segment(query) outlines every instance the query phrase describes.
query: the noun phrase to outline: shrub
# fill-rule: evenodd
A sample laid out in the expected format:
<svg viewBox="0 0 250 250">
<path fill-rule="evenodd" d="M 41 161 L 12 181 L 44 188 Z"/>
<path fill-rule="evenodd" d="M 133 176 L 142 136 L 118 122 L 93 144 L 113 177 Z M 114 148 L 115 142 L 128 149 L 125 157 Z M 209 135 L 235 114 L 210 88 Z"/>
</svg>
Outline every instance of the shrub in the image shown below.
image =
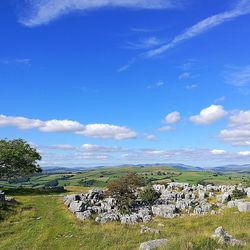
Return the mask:
<svg viewBox="0 0 250 250">
<path fill-rule="evenodd" d="M 160 197 L 160 193 L 159 193 L 152 188 L 148 187 L 146 189 L 142 190 L 139 194 L 140 197 L 143 203 L 150 204 L 151 204 Z"/>
<path fill-rule="evenodd" d="M 120 178 L 109 183 L 108 182 L 107 189 L 108 187 L 107 195 L 112 197 L 116 199 L 117 200 L 117 204 L 120 211 L 128 211 L 128 210 L 134 203 L 136 199 L 135 192 L 137 188 L 144 185 L 143 179 L 141 177 L 134 173 L 129 173 L 127 176 Z"/>
<path fill-rule="evenodd" d="M 235 199 L 241 199 L 246 197 L 246 193 L 243 191 L 236 189 L 234 190 L 233 190 L 232 194 L 232 198 Z"/>
</svg>

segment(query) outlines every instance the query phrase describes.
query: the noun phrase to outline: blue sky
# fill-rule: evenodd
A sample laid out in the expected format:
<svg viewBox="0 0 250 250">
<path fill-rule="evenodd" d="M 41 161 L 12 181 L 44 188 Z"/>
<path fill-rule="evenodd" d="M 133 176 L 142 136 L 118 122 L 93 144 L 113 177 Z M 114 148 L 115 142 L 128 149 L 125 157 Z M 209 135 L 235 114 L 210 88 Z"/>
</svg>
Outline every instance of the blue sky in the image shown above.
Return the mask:
<svg viewBox="0 0 250 250">
<path fill-rule="evenodd" d="M 131 163 L 177 162 L 206 167 L 234 163 L 245 164 L 250 162 L 250 27 L 250 0 L 223 1 L 173 0 L 99 0 L 94 2 L 89 0 L 69 0 L 65 1 L 53 0 L 12 0 L 0 2 L 0 35 L 1 39 L 0 60 L 0 138 L 23 138 L 38 148 L 43 156 L 42 166 L 82 166 L 113 165 Z"/>
</svg>

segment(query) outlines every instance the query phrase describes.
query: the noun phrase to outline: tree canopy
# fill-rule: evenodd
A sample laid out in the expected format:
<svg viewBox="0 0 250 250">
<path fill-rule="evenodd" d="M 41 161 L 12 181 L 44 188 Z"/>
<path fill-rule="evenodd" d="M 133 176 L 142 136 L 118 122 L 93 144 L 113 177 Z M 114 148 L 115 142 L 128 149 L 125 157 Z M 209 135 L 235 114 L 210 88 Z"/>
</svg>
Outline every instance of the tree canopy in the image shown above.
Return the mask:
<svg viewBox="0 0 250 250">
<path fill-rule="evenodd" d="M 27 142 L 21 139 L 9 140 L 5 139 L 0 141 L 0 177 L 8 180 L 15 179 L 22 177 L 28 176 L 34 173 L 42 171 L 38 163 L 42 159 L 39 153 L 36 149 L 31 147 Z"/>
</svg>

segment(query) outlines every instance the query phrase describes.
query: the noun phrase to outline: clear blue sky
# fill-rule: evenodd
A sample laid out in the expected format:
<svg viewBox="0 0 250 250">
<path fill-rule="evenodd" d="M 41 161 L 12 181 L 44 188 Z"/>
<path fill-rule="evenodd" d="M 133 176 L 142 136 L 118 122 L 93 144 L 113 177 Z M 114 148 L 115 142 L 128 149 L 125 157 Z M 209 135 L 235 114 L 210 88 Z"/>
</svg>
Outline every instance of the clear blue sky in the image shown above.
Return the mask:
<svg viewBox="0 0 250 250">
<path fill-rule="evenodd" d="M 1 39 L 0 60 L 0 138 L 23 138 L 38 148 L 43 156 L 42 166 L 80 166 L 113 165 L 131 163 L 177 162 L 206 167 L 234 163 L 244 164 L 250 161 L 250 0 L 223 1 L 173 0 L 112 0 L 108 1 L 74 0 L 63 1 L 57 0 L 5 0 L 0 2 L 0 35 Z"/>
</svg>

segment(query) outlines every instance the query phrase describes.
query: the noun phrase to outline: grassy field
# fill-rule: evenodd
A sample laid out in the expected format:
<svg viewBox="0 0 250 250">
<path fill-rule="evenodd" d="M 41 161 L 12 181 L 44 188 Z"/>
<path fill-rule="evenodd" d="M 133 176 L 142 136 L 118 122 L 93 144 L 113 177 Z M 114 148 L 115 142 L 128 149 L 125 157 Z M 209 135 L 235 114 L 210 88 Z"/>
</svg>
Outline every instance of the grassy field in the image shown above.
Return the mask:
<svg viewBox="0 0 250 250">
<path fill-rule="evenodd" d="M 160 229 L 161 233 L 157 235 L 148 234 L 140 235 L 140 224 L 136 225 L 122 225 L 119 223 L 110 223 L 103 225 L 98 224 L 94 221 L 82 222 L 78 221 L 67 209 L 63 203 L 63 195 L 71 193 L 77 193 L 84 192 L 93 187 L 104 187 L 110 181 L 125 175 L 129 172 L 136 172 L 150 182 L 154 183 L 158 183 L 173 181 L 188 182 L 194 184 L 202 182 L 220 184 L 235 184 L 242 183 L 249 186 L 249 175 L 239 174 L 217 174 L 210 172 L 202 172 L 178 170 L 165 167 L 123 167 L 125 168 L 96 169 L 80 173 L 70 174 L 55 174 L 34 176 L 28 181 L 21 183 L 11 184 L 1 181 L 0 186 L 2 185 L 9 195 L 14 196 L 19 203 L 9 207 L 4 210 L 0 211 L 0 249 L 7 250 L 22 249 L 27 250 L 31 249 L 52 250 L 62 249 L 73 250 L 83 249 L 90 250 L 129 250 L 138 249 L 140 244 L 145 241 L 158 238 L 168 238 L 168 245 L 163 249 L 180 250 L 204 250 L 227 249 L 250 249 L 250 213 L 240 213 L 233 209 L 226 209 L 221 215 L 209 215 L 201 217 L 191 217 L 171 219 L 154 218 L 153 222 L 147 223 L 149 227 Z M 222 246 L 209 237 L 218 226 L 222 226 L 236 238 L 246 241 L 248 245 L 243 248 L 229 247 Z M 55 180 L 57 180 L 59 184 L 65 186 L 65 193 L 54 193 L 41 189 L 45 184 Z M 15 189 L 21 185 L 27 189 Z M 90 187 L 86 187 L 85 183 L 91 183 Z"/>
<path fill-rule="evenodd" d="M 176 181 L 181 182 L 187 182 L 193 184 L 197 184 L 203 182 L 207 183 L 222 184 L 237 184 L 241 183 L 244 185 L 250 184 L 250 174 L 228 173 L 221 174 L 205 171 L 189 171 L 179 170 L 171 168 L 164 166 L 158 166 L 156 167 L 129 167 L 111 168 L 107 168 L 95 169 L 86 171 L 79 173 L 74 173 L 50 174 L 46 174 L 32 177 L 28 180 L 23 182 L 15 183 L 10 184 L 4 181 L 0 181 L 0 188 L 15 188 L 20 186 L 28 188 L 40 188 L 52 181 L 58 181 L 58 185 L 65 186 L 99 187 L 105 187 L 107 183 L 115 179 L 125 175 L 129 172 L 134 172 L 144 177 L 146 181 L 153 183 L 164 182 Z"/>
<path fill-rule="evenodd" d="M 250 213 L 240 213 L 232 209 L 225 210 L 223 214 L 218 215 L 199 217 L 191 217 L 171 219 L 166 219 L 156 218 L 147 226 L 160 229 L 161 233 L 157 235 L 148 234 L 140 235 L 140 225 L 122 225 L 118 223 L 112 223 L 101 225 L 94 222 L 80 222 L 70 213 L 64 205 L 62 195 L 24 195 L 15 197 L 19 203 L 5 214 L 5 219 L 0 221 L 0 249 L 6 250 L 23 249 L 43 249 L 51 250 L 62 249 L 73 250 L 80 249 L 93 250 L 97 249 L 102 250 L 129 250 L 138 249 L 140 243 L 149 240 L 159 238 L 166 238 L 170 241 L 164 249 L 182 250 L 199 249 L 203 250 L 214 249 L 250 249 Z M 217 244 L 210 236 L 215 228 L 221 225 L 235 237 L 246 241 L 248 244 L 245 248 L 224 247 Z M 69 191 L 74 192 L 87 191 L 78 187 L 72 187 Z"/>
</svg>

